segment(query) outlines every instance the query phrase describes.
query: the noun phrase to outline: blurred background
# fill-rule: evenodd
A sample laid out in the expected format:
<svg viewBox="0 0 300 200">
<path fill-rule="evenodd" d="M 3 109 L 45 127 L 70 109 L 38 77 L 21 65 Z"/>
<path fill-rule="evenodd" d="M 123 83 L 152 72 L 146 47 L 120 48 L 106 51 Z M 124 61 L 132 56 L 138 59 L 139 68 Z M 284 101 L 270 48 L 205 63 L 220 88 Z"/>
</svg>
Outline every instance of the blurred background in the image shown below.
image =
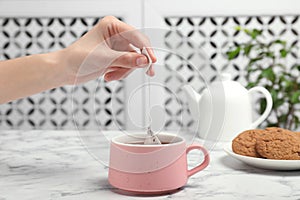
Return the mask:
<svg viewBox="0 0 300 200">
<path fill-rule="evenodd" d="M 241 55 L 232 60 L 228 59 L 227 52 L 235 45 L 251 40 L 245 32 L 236 29 L 238 26 L 249 29 L 263 30 L 263 42 L 279 39 L 294 47 L 284 60 L 284 64 L 289 67 L 299 63 L 300 6 L 297 0 L 268 0 L 264 1 L 212 0 L 208 1 L 200 0 L 120 0 L 22 0 L 0 0 L 0 59 L 4 60 L 32 54 L 49 52 L 64 48 L 79 38 L 96 24 L 98 20 L 107 15 L 113 15 L 145 32 L 153 41 L 159 60 L 155 68 L 157 76 L 152 80 L 157 83 L 151 90 L 152 102 L 156 103 L 152 110 L 154 119 L 160 128 L 171 130 L 177 129 L 192 130 L 195 124 L 187 108 L 186 101 L 182 86 L 188 83 L 200 92 L 205 88 L 205 81 L 209 83 L 215 81 L 218 74 L 225 72 L 230 73 L 232 78 L 246 87 L 249 82 L 246 67 L 249 60 Z M 0 130 L 19 129 L 25 130 L 38 129 L 48 130 L 57 129 L 111 130 L 120 129 L 138 129 L 145 125 L 145 87 L 137 88 L 148 80 L 143 71 L 136 71 L 125 80 L 106 83 L 100 78 L 79 86 L 66 86 L 4 104 L 0 106 Z M 295 117 L 300 112 L 296 106 Z M 259 103 L 255 107 L 259 113 Z"/>
</svg>

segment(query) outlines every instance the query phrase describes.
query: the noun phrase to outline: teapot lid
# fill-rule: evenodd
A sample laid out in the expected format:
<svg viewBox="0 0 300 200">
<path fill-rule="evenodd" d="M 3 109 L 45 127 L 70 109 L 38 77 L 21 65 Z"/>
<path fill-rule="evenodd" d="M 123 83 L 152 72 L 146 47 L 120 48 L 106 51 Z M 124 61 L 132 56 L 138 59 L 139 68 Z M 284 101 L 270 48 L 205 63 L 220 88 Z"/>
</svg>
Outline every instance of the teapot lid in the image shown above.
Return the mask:
<svg viewBox="0 0 300 200">
<path fill-rule="evenodd" d="M 229 73 L 221 73 L 220 76 L 220 81 L 215 81 L 217 82 L 212 83 L 213 89 L 219 92 L 220 89 L 223 89 L 227 96 L 229 95 L 235 98 L 238 96 L 246 95 L 247 91 L 247 89 L 238 82 L 233 80 L 232 79 L 232 75 Z M 219 89 L 216 89 L 217 88 Z"/>
<path fill-rule="evenodd" d="M 221 81 L 228 81 L 232 80 L 232 77 L 230 73 L 222 73 L 221 76 Z"/>
</svg>

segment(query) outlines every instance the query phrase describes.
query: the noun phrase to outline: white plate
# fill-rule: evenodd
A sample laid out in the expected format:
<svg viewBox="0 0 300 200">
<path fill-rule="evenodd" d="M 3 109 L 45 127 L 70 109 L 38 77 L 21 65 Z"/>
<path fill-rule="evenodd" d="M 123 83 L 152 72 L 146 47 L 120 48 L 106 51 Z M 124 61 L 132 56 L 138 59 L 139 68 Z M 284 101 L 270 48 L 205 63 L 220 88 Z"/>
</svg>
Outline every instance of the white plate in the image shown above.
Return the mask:
<svg viewBox="0 0 300 200">
<path fill-rule="evenodd" d="M 232 150 L 231 144 L 224 148 L 224 151 L 234 158 L 243 162 L 249 165 L 256 167 L 265 169 L 278 170 L 300 170 L 300 160 L 277 160 L 258 158 L 245 156 L 234 153 Z"/>
</svg>

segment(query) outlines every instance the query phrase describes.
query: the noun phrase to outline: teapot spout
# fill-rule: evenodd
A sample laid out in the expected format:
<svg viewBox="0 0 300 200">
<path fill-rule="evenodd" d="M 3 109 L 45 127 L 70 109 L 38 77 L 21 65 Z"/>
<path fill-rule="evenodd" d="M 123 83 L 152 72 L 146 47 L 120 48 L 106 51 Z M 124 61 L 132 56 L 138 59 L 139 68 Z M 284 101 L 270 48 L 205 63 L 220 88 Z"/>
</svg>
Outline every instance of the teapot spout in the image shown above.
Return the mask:
<svg viewBox="0 0 300 200">
<path fill-rule="evenodd" d="M 191 114 L 194 119 L 194 120 L 198 120 L 200 112 L 199 111 L 199 105 L 201 97 L 201 95 L 196 92 L 190 85 L 185 85 L 183 88 L 187 96 L 188 106 Z"/>
</svg>

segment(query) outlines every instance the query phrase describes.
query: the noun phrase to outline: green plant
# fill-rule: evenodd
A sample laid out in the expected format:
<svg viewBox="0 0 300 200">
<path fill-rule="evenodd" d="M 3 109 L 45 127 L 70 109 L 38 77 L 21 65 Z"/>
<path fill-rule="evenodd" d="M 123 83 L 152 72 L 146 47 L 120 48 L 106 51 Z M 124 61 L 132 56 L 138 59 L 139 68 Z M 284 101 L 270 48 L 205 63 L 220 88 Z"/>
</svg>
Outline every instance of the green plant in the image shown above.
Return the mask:
<svg viewBox="0 0 300 200">
<path fill-rule="evenodd" d="M 299 128 L 300 120 L 296 112 L 296 107 L 300 105 L 300 79 L 299 81 L 300 64 L 287 64 L 289 58 L 297 48 L 295 44 L 288 45 L 286 41 L 279 39 L 268 41 L 267 42 L 262 30 L 254 29 L 245 29 L 237 26 L 237 31 L 242 31 L 249 37 L 249 41 L 244 43 L 237 43 L 228 50 L 227 55 L 228 60 L 233 60 L 237 58 L 241 55 L 245 57 L 248 61 L 246 68 L 247 71 L 246 78 L 248 82 L 247 89 L 257 85 L 260 85 L 266 88 L 271 93 L 273 101 L 273 106 L 271 114 L 272 116 L 267 121 L 267 126 L 279 126 L 284 128 L 293 129 Z M 265 99 L 261 99 L 259 108 L 261 114 L 266 109 L 266 103 Z"/>
</svg>

